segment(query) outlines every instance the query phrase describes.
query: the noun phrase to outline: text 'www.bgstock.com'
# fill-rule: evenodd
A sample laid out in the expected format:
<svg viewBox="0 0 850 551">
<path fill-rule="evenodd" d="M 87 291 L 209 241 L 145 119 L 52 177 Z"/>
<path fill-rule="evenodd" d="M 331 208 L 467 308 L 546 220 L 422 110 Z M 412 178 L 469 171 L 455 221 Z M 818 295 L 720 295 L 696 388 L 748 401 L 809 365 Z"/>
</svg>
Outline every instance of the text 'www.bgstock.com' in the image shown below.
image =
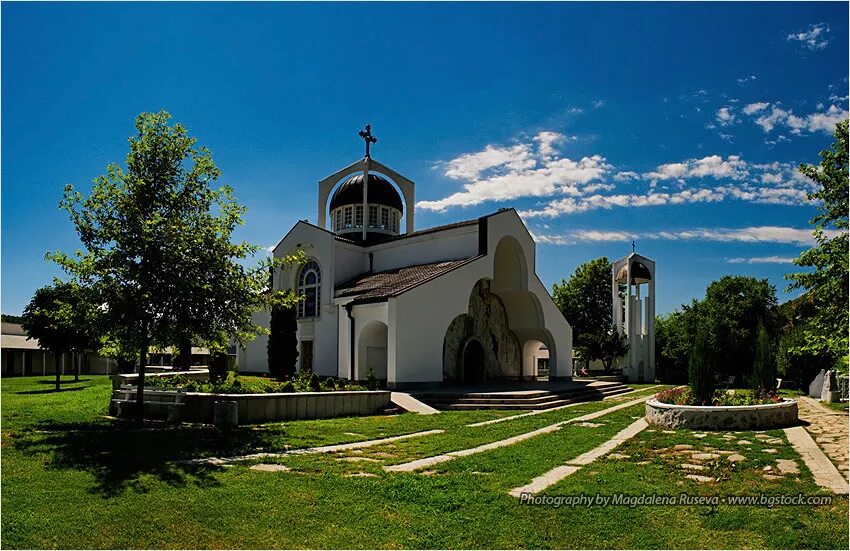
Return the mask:
<svg viewBox="0 0 850 551">
<path fill-rule="evenodd" d="M 791 506 L 830 506 L 833 502 L 833 496 L 825 495 L 807 495 L 803 494 L 787 495 L 763 494 L 715 496 L 711 495 L 699 495 L 682 493 L 677 495 L 645 494 L 632 494 L 618 493 L 606 495 L 600 494 L 554 495 L 536 495 L 529 493 L 521 493 L 519 502 L 525 505 L 555 507 L 608 507 L 617 506 L 633 508 L 651 506 L 745 506 L 769 508 Z"/>
</svg>

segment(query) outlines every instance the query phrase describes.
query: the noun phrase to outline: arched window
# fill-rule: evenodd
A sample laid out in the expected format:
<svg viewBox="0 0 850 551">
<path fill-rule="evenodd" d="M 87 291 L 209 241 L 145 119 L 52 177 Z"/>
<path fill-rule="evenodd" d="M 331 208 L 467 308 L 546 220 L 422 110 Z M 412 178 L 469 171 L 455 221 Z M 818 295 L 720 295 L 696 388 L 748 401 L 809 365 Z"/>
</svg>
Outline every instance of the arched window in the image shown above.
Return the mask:
<svg viewBox="0 0 850 551">
<path fill-rule="evenodd" d="M 298 290 L 298 294 L 304 297 L 298 302 L 298 318 L 311 317 L 318 317 L 320 313 L 320 302 L 321 270 L 317 262 L 311 260 L 304 265 L 299 273 Z"/>
</svg>

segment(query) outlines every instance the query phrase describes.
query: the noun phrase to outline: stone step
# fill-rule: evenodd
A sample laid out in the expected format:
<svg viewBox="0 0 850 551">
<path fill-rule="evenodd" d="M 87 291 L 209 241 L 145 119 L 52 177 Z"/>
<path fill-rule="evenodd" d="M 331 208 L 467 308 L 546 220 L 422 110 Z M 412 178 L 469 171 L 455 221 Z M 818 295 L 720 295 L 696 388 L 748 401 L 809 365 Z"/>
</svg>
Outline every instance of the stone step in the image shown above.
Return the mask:
<svg viewBox="0 0 850 551">
<path fill-rule="evenodd" d="M 430 405 L 436 409 L 451 410 L 493 409 L 516 410 L 538 410 L 549 409 L 573 403 L 582 402 L 597 401 L 610 396 L 614 396 L 630 392 L 633 390 L 625 385 L 618 384 L 602 387 L 593 387 L 556 393 L 550 393 L 546 396 L 523 399 L 514 397 L 510 398 L 466 398 L 448 399 L 443 395 L 441 400 L 430 400 Z"/>
</svg>

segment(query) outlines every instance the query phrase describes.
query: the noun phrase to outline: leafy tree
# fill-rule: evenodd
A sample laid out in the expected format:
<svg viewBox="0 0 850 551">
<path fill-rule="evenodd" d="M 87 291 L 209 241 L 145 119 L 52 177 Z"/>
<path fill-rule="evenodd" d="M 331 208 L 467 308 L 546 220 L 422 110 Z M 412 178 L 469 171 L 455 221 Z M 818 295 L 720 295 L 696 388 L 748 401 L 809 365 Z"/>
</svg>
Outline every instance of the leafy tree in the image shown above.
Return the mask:
<svg viewBox="0 0 850 551">
<path fill-rule="evenodd" d="M 789 290 L 802 288 L 807 290 L 806 294 L 814 307 L 808 324 L 802 331 L 804 339 L 795 353 L 829 355 L 833 363 L 843 358 L 845 371 L 848 348 L 848 254 L 848 145 L 848 120 L 838 123 L 834 134 L 835 140 L 830 149 L 822 151 L 820 166 L 801 164 L 798 170 L 819 185 L 817 190 L 809 194 L 809 198 L 820 202 L 818 214 L 811 220 L 816 246 L 802 253 L 794 264 L 814 270 L 786 275 L 787 279 L 792 280 Z"/>
<path fill-rule="evenodd" d="M 690 353 L 693 346 L 693 337 L 696 325 L 694 321 L 696 316 L 692 306 L 685 305 L 682 310 L 678 310 L 665 315 L 656 317 L 656 367 L 661 380 L 667 381 L 669 377 L 676 373 L 687 373 Z"/>
<path fill-rule="evenodd" d="M 251 322 L 251 313 L 274 304 L 295 300 L 294 293 L 266 292 L 266 276 L 273 261 L 264 258 L 253 268 L 247 264 L 262 248 L 245 242 L 233 243 L 230 239 L 235 228 L 242 223 L 244 208 L 235 202 L 231 188 L 224 186 L 212 187 L 221 174 L 207 148 L 199 147 L 181 124 L 168 125 L 170 114 L 162 112 L 140 114 L 135 121 L 136 134 L 130 138 L 125 170 L 116 164 L 108 165 L 106 175 L 97 178 L 87 199 L 68 184 L 61 205 L 69 214 L 85 250 L 72 256 L 57 252 L 50 256 L 76 278 L 95 289 L 104 308 L 113 339 L 120 342 L 120 349 L 135 348 L 139 357 L 138 413 L 141 417 L 145 371 L 150 345 L 168 346 L 190 334 L 215 352 L 222 352 L 232 340 L 243 342 L 262 330 Z"/>
<path fill-rule="evenodd" d="M 629 350 L 628 340 L 624 335 L 620 335 L 614 325 L 611 325 L 605 333 L 593 335 L 591 345 L 592 351 L 592 355 L 602 360 L 606 371 L 610 370 L 613 363 L 616 359 L 625 355 Z"/>
<path fill-rule="evenodd" d="M 771 390 L 775 388 L 776 384 L 775 346 L 766 329 L 763 324 L 760 324 L 757 331 L 754 363 L 752 372 L 750 376 L 750 386 L 755 390 L 764 389 Z"/>
<path fill-rule="evenodd" d="M 19 324 L 23 323 L 23 318 L 24 317 L 20 316 L 5 314 L 0 315 L 0 319 L 2 322 L 15 323 Z"/>
<path fill-rule="evenodd" d="M 807 346 L 807 335 L 811 330 L 812 318 L 818 312 L 809 292 L 800 296 L 784 303 L 779 307 L 784 323 L 777 345 L 776 358 L 778 375 L 784 379 L 783 384 L 787 381 L 798 384 L 801 388 L 805 388 L 825 365 L 832 365 L 835 360 L 835 355 L 825 348 Z"/>
<path fill-rule="evenodd" d="M 276 307 L 271 310 L 269 333 L 267 348 L 268 364 L 269 373 L 274 377 L 280 379 L 288 378 L 295 374 L 298 354 L 296 307 Z"/>
<path fill-rule="evenodd" d="M 702 324 L 696 331 L 693 347 L 689 359 L 689 384 L 694 399 L 697 405 L 710 405 L 713 399 L 715 380 L 715 345 L 712 341 L 709 328 Z"/>
<path fill-rule="evenodd" d="M 31 339 L 38 339 L 40 346 L 52 352 L 55 358 L 56 390 L 60 389 L 61 374 L 60 370 L 61 356 L 63 352 L 81 352 L 99 345 L 96 336 L 97 319 L 99 311 L 92 301 L 88 290 L 76 284 L 63 282 L 56 280 L 52 286 L 47 286 L 37 289 L 23 313 L 22 325 Z M 75 369 L 75 380 L 79 379 L 78 364 Z"/>
<path fill-rule="evenodd" d="M 712 332 L 711 337 L 716 346 L 717 365 L 723 374 L 736 377 L 739 382 L 743 381 L 743 377 L 751 371 L 755 356 L 755 346 L 759 325 L 763 324 L 769 335 L 777 334 L 780 321 L 775 290 L 766 280 L 743 276 L 726 276 L 709 284 L 703 301 L 693 303 L 690 307 L 690 314 L 696 316 L 692 321 L 692 330 L 706 323 Z"/>
<path fill-rule="evenodd" d="M 600 343 L 604 341 L 612 322 L 611 281 L 611 264 L 605 256 L 580 265 L 569 279 L 553 285 L 553 300 L 573 329 L 573 346 L 585 360 L 585 367 L 589 366 L 591 360 L 603 359 Z"/>
</svg>

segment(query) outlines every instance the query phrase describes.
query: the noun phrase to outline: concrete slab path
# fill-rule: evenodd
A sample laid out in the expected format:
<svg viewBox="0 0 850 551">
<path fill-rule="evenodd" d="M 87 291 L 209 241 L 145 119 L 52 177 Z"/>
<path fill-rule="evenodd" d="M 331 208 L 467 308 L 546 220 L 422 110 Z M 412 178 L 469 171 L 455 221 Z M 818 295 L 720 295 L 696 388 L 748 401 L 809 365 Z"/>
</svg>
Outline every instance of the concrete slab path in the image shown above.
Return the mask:
<svg viewBox="0 0 850 551">
<path fill-rule="evenodd" d="M 385 466 L 384 469 L 389 472 L 410 472 L 443 463 L 454 459 L 488 451 L 512 445 L 534 437 L 556 431 L 567 424 L 595 419 L 610 413 L 639 404 L 651 398 L 650 395 L 595 412 L 549 425 L 536 430 L 525 433 L 472 448 L 454 451 L 434 456 L 394 465 Z"/>
<path fill-rule="evenodd" d="M 848 495 L 848 483 L 838 470 L 817 445 L 805 428 L 798 426 L 784 429 L 789 441 L 812 473 L 816 483 L 822 487 L 830 490 L 837 494 Z"/>
<path fill-rule="evenodd" d="M 799 397 L 798 402 L 799 417 L 810 424 L 806 428 L 819 446 L 847 480 L 850 480 L 850 463 L 847 456 L 850 451 L 850 425 L 847 413 L 840 412 L 830 409 L 809 397 Z"/>
<path fill-rule="evenodd" d="M 558 466 L 532 480 L 529 484 L 515 488 L 509 491 L 510 495 L 518 498 L 525 494 L 537 494 L 579 470 L 583 466 L 588 465 L 600 457 L 610 452 L 648 427 L 646 420 L 642 418 L 633 423 L 610 439 L 601 445 L 573 459 L 567 461 L 565 465 Z"/>
<path fill-rule="evenodd" d="M 409 394 L 401 392 L 391 392 L 391 402 L 397 406 L 409 412 L 413 412 L 424 415 L 438 414 L 440 411 L 420 401 Z"/>
<path fill-rule="evenodd" d="M 283 457 L 308 454 L 331 453 L 360 449 L 383 444 L 407 439 L 427 436 L 444 433 L 442 428 L 384 438 L 333 445 L 297 449 L 280 452 L 273 452 L 249 454 L 239 456 L 223 457 L 200 458 L 177 462 L 183 464 L 206 465 L 220 465 L 251 460 Z"/>
</svg>

